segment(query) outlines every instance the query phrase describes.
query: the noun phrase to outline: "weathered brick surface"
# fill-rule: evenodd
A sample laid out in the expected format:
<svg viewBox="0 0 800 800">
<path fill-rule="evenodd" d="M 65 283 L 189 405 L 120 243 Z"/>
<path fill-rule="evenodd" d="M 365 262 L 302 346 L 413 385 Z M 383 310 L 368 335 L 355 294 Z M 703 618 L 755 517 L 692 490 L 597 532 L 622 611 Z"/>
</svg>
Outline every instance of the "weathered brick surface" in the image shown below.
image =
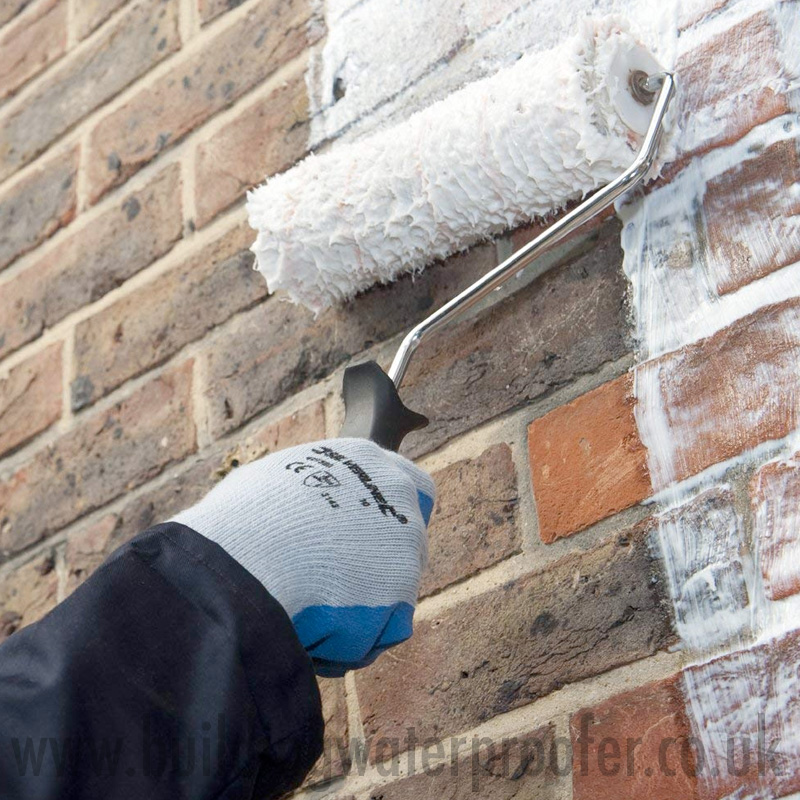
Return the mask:
<svg viewBox="0 0 800 800">
<path fill-rule="evenodd" d="M 81 0 L 75 5 L 72 23 L 75 27 L 76 34 L 78 39 L 83 39 L 109 18 L 111 14 L 125 4 L 129 0 Z"/>
<path fill-rule="evenodd" d="M 499 739 L 495 741 L 465 740 L 459 749 L 469 754 L 449 765 L 438 764 L 435 759 L 437 751 L 432 742 L 428 752 L 428 761 L 421 764 L 422 772 L 411 777 L 383 786 L 359 798 L 359 800 L 418 800 L 422 798 L 446 798 L 450 800 L 473 800 L 476 796 L 486 800 L 525 800 L 529 798 L 549 800 L 561 797 L 557 785 L 553 759 L 554 732 L 551 726 L 544 726 L 527 734 Z"/>
<path fill-rule="evenodd" d="M 24 443 L 48 427 L 61 416 L 62 404 L 62 343 L 57 343 L 25 360 L 9 371 L 8 375 L 0 380 L 0 456 Z"/>
<path fill-rule="evenodd" d="M 198 4 L 200 17 L 202 24 L 206 24 L 213 19 L 227 11 L 232 9 L 242 4 L 245 0 L 199 0 Z"/>
<path fill-rule="evenodd" d="M 0 35 L 0 51 L 4 54 L 0 64 L 0 99 L 9 96 L 65 52 L 67 40 L 67 0 L 45 0 L 36 7 L 35 13 L 21 18 Z"/>
<path fill-rule="evenodd" d="M 516 471 L 508 444 L 499 444 L 486 449 L 479 457 L 459 461 L 433 474 L 437 489 L 437 498 L 429 529 L 429 561 L 422 580 L 421 596 L 426 596 L 474 574 L 520 551 L 521 547 L 518 513 L 519 496 Z"/>
<path fill-rule="evenodd" d="M 87 48 L 80 51 L 57 69 L 37 87 L 24 104 L 0 118 L 0 178 L 4 178 L 34 158 L 67 130 L 180 46 L 177 25 L 177 0 L 142 0 L 136 3 Z"/>
<path fill-rule="evenodd" d="M 714 263 L 718 292 L 728 293 L 800 259 L 800 192 L 796 191 L 800 174 L 800 141 L 783 141 L 769 147 L 759 156 L 736 165 L 708 183 L 703 199 L 708 244 Z"/>
<path fill-rule="evenodd" d="M 415 635 L 393 651 L 395 657 L 382 659 L 356 676 L 366 735 L 396 740 L 404 750 L 408 744 L 408 729 L 413 727 L 418 740 L 454 734 L 552 692 L 559 687 L 657 652 L 671 640 L 670 624 L 662 603 L 662 590 L 642 529 L 633 529 L 585 553 L 567 557 L 543 571 L 521 578 L 441 613 L 436 619 L 417 621 Z"/>
<path fill-rule="evenodd" d="M 796 454 L 792 459 L 770 463 L 759 469 L 751 481 L 750 489 L 753 524 L 753 533 L 766 594 L 771 600 L 779 600 L 800 592 L 800 504 L 800 454 Z"/>
<path fill-rule="evenodd" d="M 690 152 L 700 152 L 735 141 L 757 125 L 791 110 L 788 96 L 777 91 L 774 76 L 782 74 L 784 69 L 780 63 L 781 37 L 773 21 L 771 11 L 763 11 L 749 17 L 681 56 L 674 69 L 681 79 L 679 123 Z M 709 79 L 716 75 L 724 75 L 724 80 Z M 737 113 L 729 113 L 733 102 Z"/>
<path fill-rule="evenodd" d="M 132 193 L 88 225 L 75 232 L 4 286 L 0 298 L 0 356 L 37 337 L 45 327 L 53 325 L 68 314 L 99 298 L 168 251 L 181 236 L 180 169 L 178 165 L 170 165 L 141 190 Z"/>
<path fill-rule="evenodd" d="M 410 434 L 402 451 L 413 456 L 426 452 L 456 436 L 507 411 L 526 405 L 629 351 L 625 301 L 627 285 L 620 268 L 622 257 L 619 241 L 619 224 L 614 220 L 589 237 L 592 248 L 572 262 L 552 270 L 477 318 L 451 325 L 420 347 L 403 382 L 402 394 L 407 406 L 429 416 L 431 423 L 425 430 Z"/>
<path fill-rule="evenodd" d="M 34 0 L 0 0 L 0 25 L 3 25 L 23 11 Z"/>
<path fill-rule="evenodd" d="M 348 719 L 344 683 L 344 679 L 327 679 L 319 678 L 318 682 L 322 703 L 322 709 L 325 726 L 323 753 L 306 778 L 304 785 L 309 786 L 324 783 L 344 775 L 349 770 L 350 762 Z"/>
<path fill-rule="evenodd" d="M 56 553 L 51 550 L 0 578 L 0 643 L 19 629 L 40 619 L 54 607 L 57 601 L 58 579 L 56 568 Z"/>
<path fill-rule="evenodd" d="M 78 149 L 76 148 L 46 162 L 42 167 L 0 195 L 0 270 L 21 255 L 37 246 L 61 227 L 68 224 L 74 217 L 76 209 L 76 176 L 78 165 Z M 3 285 L 0 296 L 6 294 L 7 286 Z M 2 334 L 0 334 L 0 350 L 2 350 Z"/>
<path fill-rule="evenodd" d="M 570 726 L 573 752 L 573 800 L 694 800 L 697 795 L 695 775 L 696 768 L 689 742 L 692 733 L 686 713 L 680 678 L 671 678 L 619 694 L 596 706 L 582 709 L 571 718 Z"/>
<path fill-rule="evenodd" d="M 252 269 L 253 256 L 247 249 L 252 240 L 252 232 L 247 225 L 240 225 L 167 272 L 78 324 L 75 342 L 75 373 L 72 402 L 73 408 L 78 409 L 92 402 L 123 382 L 162 362 L 186 344 L 200 337 L 238 311 L 251 305 L 267 294 L 263 277 Z"/>
<path fill-rule="evenodd" d="M 205 390 L 210 406 L 209 419 L 212 435 L 221 436 L 294 393 L 322 379 L 351 356 L 405 329 L 461 290 L 496 263 L 494 248 L 485 246 L 430 268 L 414 280 L 407 276 L 390 286 L 376 287 L 341 309 L 330 310 L 316 319 L 307 310 L 274 298 L 234 320 L 221 336 L 210 340 L 205 357 L 208 385 Z"/>
<path fill-rule="evenodd" d="M 16 552 L 159 474 L 170 463 L 183 459 L 195 450 L 195 428 L 191 416 L 191 400 L 192 362 L 187 363 L 156 378 L 110 409 L 89 416 L 79 422 L 71 431 L 41 451 L 0 484 L 0 550 L 5 554 Z"/>
<path fill-rule="evenodd" d="M 239 97 L 309 45 L 308 24 L 311 12 L 308 0 L 262 0 L 234 25 L 223 30 L 214 41 L 202 50 L 176 62 L 173 69 L 152 86 L 143 89 L 121 108 L 99 122 L 91 137 L 88 171 L 89 193 L 95 201 L 110 188 L 122 182 L 155 157 L 167 146 L 173 144 L 216 112 L 230 105 Z"/>
<path fill-rule="evenodd" d="M 653 400 L 663 409 L 664 421 L 671 431 L 672 459 L 653 480 L 655 489 L 661 488 L 672 480 L 680 480 L 741 453 L 766 440 L 782 438 L 797 427 L 799 410 L 794 398 L 800 355 L 800 299 L 795 298 L 763 308 L 741 319 L 710 337 L 667 356 L 639 367 L 642 385 L 654 384 L 658 395 Z"/>
<path fill-rule="evenodd" d="M 548 543 L 577 532 L 598 521 L 645 499 L 651 492 L 645 449 L 640 440 L 634 416 L 633 379 L 629 373 L 594 390 L 532 422 L 528 430 L 530 465 L 541 539 Z"/>
<path fill-rule="evenodd" d="M 706 663 L 688 667 L 683 674 L 683 692 L 689 708 L 702 708 L 702 716 L 694 721 L 692 733 L 697 737 L 699 797 L 703 800 L 714 800 L 725 797 L 787 797 L 800 790 L 800 772 L 796 769 L 800 759 L 800 670 L 800 631 L 791 631 L 772 638 L 757 646 L 725 654 Z M 743 755 L 746 748 L 750 757 Z"/>
<path fill-rule="evenodd" d="M 219 212 L 245 196 L 246 191 L 269 176 L 287 169 L 305 153 L 308 140 L 308 101 L 304 74 L 306 65 L 302 63 L 296 72 L 267 96 L 248 108 L 209 139 L 198 146 L 196 160 L 196 192 L 197 226 L 203 226 Z"/>
<path fill-rule="evenodd" d="M 86 579 L 114 550 L 151 526 L 165 521 L 179 512 L 199 501 L 218 481 L 236 467 L 269 453 L 293 445 L 325 438 L 324 405 L 322 401 L 317 401 L 282 419 L 264 426 L 233 447 L 226 450 L 221 446 L 189 466 L 175 466 L 168 469 L 165 480 L 157 487 L 151 487 L 126 503 L 117 513 L 105 515 L 93 523 L 75 531 L 69 537 L 66 548 L 67 584 L 70 591 Z"/>
<path fill-rule="evenodd" d="M 278 421 L 266 425 L 240 441 L 237 436 L 237 444 L 226 452 L 216 472 L 220 477 L 236 467 L 266 455 L 292 446 L 325 438 L 325 412 L 324 401 L 318 400 Z"/>
</svg>

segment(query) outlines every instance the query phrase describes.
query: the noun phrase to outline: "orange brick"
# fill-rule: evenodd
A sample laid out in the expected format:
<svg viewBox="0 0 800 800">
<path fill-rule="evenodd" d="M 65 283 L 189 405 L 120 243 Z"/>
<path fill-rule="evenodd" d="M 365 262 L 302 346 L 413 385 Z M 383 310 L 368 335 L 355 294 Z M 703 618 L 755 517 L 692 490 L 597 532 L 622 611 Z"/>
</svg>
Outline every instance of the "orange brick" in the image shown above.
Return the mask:
<svg viewBox="0 0 800 800">
<path fill-rule="evenodd" d="M 770 146 L 757 157 L 736 165 L 718 177 L 708 182 L 703 201 L 708 246 L 714 262 L 718 291 L 722 294 L 734 291 L 751 282 L 800 259 L 800 186 L 800 160 L 797 141 L 784 141 Z"/>
<path fill-rule="evenodd" d="M 632 375 L 626 374 L 535 420 L 527 430 L 532 479 L 542 541 L 548 543 L 577 532 L 602 519 L 637 503 L 649 496 L 651 488 L 646 459 L 646 451 L 639 438 L 633 411 L 634 407 Z"/>
<path fill-rule="evenodd" d="M 6 453 L 24 443 L 59 419 L 62 407 L 62 344 L 56 343 L 22 362 L 11 370 L 6 378 L 0 380 L 0 454 Z"/>
<path fill-rule="evenodd" d="M 708 467 L 734 457 L 767 440 L 783 438 L 800 424 L 800 409 L 795 401 L 797 376 L 800 371 L 800 298 L 794 298 L 756 311 L 710 337 L 669 355 L 637 367 L 637 380 L 655 395 L 648 403 L 657 403 L 670 433 L 669 461 L 659 465 L 659 473 L 651 475 L 654 487 L 658 489 L 698 473 Z"/>
<path fill-rule="evenodd" d="M 203 50 L 176 60 L 171 70 L 152 85 L 139 91 L 121 108 L 100 120 L 91 134 L 87 172 L 89 192 L 93 202 L 155 158 L 163 149 L 175 143 L 214 114 L 234 103 L 238 98 L 311 44 L 308 23 L 311 17 L 310 0 L 262 0 L 252 6 L 248 14 L 220 32 Z"/>
<path fill-rule="evenodd" d="M 63 0 L 44 0 L 35 7 L 35 11 L 17 20 L 0 38 L 0 51 L 4 54 L 0 64 L 0 100 L 12 94 L 65 52 L 67 40 L 67 2 Z"/>
<path fill-rule="evenodd" d="M 766 594 L 771 600 L 779 600 L 800 592 L 800 482 L 800 454 L 796 454 L 793 459 L 767 464 L 756 473 L 750 484 L 751 505 L 753 517 L 754 537 Z"/>
<path fill-rule="evenodd" d="M 196 189 L 197 227 L 203 226 L 218 213 L 235 202 L 244 199 L 245 191 L 269 176 L 287 169 L 306 152 L 308 140 L 308 103 L 303 64 L 302 69 L 256 104 L 247 108 L 236 118 L 198 147 L 196 162 Z"/>
<path fill-rule="evenodd" d="M 570 723 L 573 753 L 573 799 L 578 800 L 693 800 L 697 797 L 696 768 L 689 742 L 691 732 L 686 713 L 679 678 L 649 684 L 615 696 L 593 708 L 584 708 L 573 716 Z"/>
</svg>

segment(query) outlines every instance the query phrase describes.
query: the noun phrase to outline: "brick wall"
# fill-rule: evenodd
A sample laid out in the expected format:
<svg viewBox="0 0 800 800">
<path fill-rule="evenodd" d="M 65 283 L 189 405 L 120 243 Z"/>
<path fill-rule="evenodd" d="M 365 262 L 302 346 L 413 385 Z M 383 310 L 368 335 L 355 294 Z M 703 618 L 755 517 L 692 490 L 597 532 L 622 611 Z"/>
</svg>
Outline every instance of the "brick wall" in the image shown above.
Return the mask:
<svg viewBox="0 0 800 800">
<path fill-rule="evenodd" d="M 681 12 L 675 61 L 681 82 L 679 153 L 650 195 L 708 176 L 685 227 L 678 225 L 659 272 L 722 305 L 724 325 L 649 338 L 621 222 L 606 213 L 545 258 L 549 271 L 535 270 L 418 351 L 402 390 L 408 404 L 431 416 L 431 428 L 408 438 L 403 451 L 434 473 L 440 493 L 430 529 L 431 553 L 414 638 L 357 675 L 321 683 L 329 735 L 326 754 L 303 791 L 332 798 L 521 797 L 721 797 L 737 790 L 775 798 L 800 790 L 796 768 L 780 776 L 707 777 L 689 743 L 702 716 L 697 698 L 748 664 L 774 688 L 751 690 L 797 701 L 796 633 L 737 654 L 759 630 L 701 657 L 689 636 L 665 539 L 681 520 L 695 532 L 722 518 L 733 533 L 725 566 L 755 562 L 768 603 L 792 602 L 800 590 L 796 520 L 800 518 L 795 380 L 800 365 L 797 197 L 796 85 L 780 81 L 788 48 L 780 21 L 797 5 L 704 0 Z M 0 638 L 36 620 L 77 587 L 117 545 L 194 501 L 235 466 L 288 445 L 337 433 L 343 414 L 338 390 L 345 365 L 371 357 L 387 365 L 404 331 L 533 237 L 540 222 L 489 242 L 317 317 L 268 295 L 252 265 L 242 197 L 249 186 L 299 160 L 312 147 L 326 148 L 410 112 L 513 57 L 513 47 L 559 38 L 572 24 L 566 16 L 544 34 L 544 12 L 519 2 L 414 3 L 389 31 L 384 0 L 329 0 L 325 9 L 310 0 L 0 0 L 0 478 Z M 669 471 L 654 456 L 645 407 L 655 395 L 665 409 L 672 443 Z M 769 125 L 785 132 L 766 149 L 747 143 Z M 663 491 L 688 486 L 688 491 L 666 502 Z M 786 727 L 773 707 L 766 725 Z"/>
</svg>

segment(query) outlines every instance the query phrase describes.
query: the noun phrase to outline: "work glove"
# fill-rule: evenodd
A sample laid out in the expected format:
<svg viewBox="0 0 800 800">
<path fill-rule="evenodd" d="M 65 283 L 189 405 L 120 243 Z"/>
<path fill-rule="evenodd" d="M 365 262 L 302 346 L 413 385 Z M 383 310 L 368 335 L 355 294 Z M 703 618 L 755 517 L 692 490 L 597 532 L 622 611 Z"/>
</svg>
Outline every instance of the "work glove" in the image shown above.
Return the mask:
<svg viewBox="0 0 800 800">
<path fill-rule="evenodd" d="M 427 526 L 436 495 L 431 477 L 407 459 L 366 439 L 343 438 L 327 440 L 286 449 L 234 470 L 198 504 L 173 518 L 219 544 L 256 578 L 286 610 L 319 675 L 336 678 L 351 669 L 369 665 L 382 651 L 411 637 L 413 614 L 427 553 Z"/>
</svg>

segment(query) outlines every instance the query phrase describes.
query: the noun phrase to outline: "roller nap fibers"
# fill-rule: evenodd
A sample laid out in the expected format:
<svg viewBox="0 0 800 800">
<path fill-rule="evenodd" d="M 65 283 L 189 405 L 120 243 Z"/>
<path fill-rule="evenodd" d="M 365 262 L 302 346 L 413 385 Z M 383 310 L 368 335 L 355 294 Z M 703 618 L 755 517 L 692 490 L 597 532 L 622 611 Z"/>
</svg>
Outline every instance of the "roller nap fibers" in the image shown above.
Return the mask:
<svg viewBox="0 0 800 800">
<path fill-rule="evenodd" d="M 404 272 L 418 271 L 433 260 L 454 254 L 482 239 L 559 208 L 613 179 L 630 161 L 649 117 L 647 109 L 638 110 L 626 87 L 631 68 L 652 72 L 658 66 L 617 22 L 586 23 L 580 34 L 552 51 L 525 55 L 512 67 L 466 87 L 393 127 L 359 141 L 337 145 L 325 155 L 312 156 L 248 194 L 249 221 L 258 234 L 253 250 L 271 291 L 285 290 L 291 299 L 317 311 L 348 299 L 375 284 L 390 282 Z"/>
</svg>

